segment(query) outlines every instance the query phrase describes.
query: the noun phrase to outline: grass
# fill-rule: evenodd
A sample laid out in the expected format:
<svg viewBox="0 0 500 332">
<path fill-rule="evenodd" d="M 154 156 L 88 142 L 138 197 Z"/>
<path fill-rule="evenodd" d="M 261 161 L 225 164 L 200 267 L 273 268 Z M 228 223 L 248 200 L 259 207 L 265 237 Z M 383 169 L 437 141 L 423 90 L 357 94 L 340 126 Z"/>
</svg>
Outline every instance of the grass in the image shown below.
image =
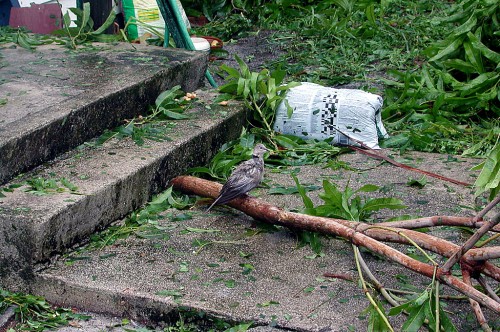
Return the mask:
<svg viewBox="0 0 500 332">
<path fill-rule="evenodd" d="M 283 51 L 283 55 L 265 65 L 270 69 L 286 69 L 289 80 L 313 82 L 329 86 L 348 84 L 348 88 L 359 88 L 380 94 L 384 97 L 383 119 L 392 137 L 383 146 L 399 149 L 403 152 L 408 149 L 423 151 L 483 156 L 491 150 L 500 137 L 500 103 L 498 97 L 500 77 L 496 71 L 500 59 L 497 33 L 498 23 L 490 17 L 500 11 L 500 6 L 491 2 L 479 3 L 469 0 L 455 2 L 394 0 L 390 1 L 353 0 L 280 2 L 255 0 L 244 3 L 259 3 L 258 9 L 246 12 L 244 4 L 240 14 L 254 21 L 255 28 L 275 31 L 268 40 Z M 203 34 L 220 33 L 224 19 L 215 20 L 201 29 Z M 242 25 L 240 34 L 249 28 Z M 233 22 L 230 29 L 236 30 Z"/>
</svg>

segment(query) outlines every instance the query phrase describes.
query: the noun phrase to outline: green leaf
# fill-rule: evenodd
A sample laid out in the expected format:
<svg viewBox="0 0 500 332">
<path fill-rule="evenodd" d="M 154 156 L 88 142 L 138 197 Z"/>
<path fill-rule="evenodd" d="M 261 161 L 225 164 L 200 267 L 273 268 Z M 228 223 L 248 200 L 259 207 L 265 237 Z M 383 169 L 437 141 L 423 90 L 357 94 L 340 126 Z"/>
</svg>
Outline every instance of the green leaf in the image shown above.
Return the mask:
<svg viewBox="0 0 500 332">
<path fill-rule="evenodd" d="M 370 304 L 367 311 L 369 315 L 369 317 L 367 329 L 368 332 L 382 332 L 389 331 L 389 329 L 383 319 L 383 318 L 377 309 L 372 305 L 374 304 Z M 379 309 L 382 313 L 384 313 L 384 309 L 381 304 L 377 300 L 377 305 Z"/>
<path fill-rule="evenodd" d="M 373 192 L 378 190 L 379 188 L 378 186 L 371 184 L 367 184 L 355 191 L 358 192 Z"/>
<path fill-rule="evenodd" d="M 464 41 L 463 45 L 465 52 L 467 60 L 475 67 L 478 73 L 484 73 L 484 68 L 480 52 L 471 45 L 473 44 L 469 41 Z"/>
<path fill-rule="evenodd" d="M 500 190 L 500 144 L 496 144 L 495 146 L 486 157 L 485 162 L 477 166 L 478 167 L 482 164 L 482 169 L 480 174 L 473 185 L 476 189 L 475 195 L 476 197 L 489 190 L 490 194 L 489 199 L 492 200 L 497 195 Z"/>
<path fill-rule="evenodd" d="M 472 44 L 473 48 L 477 50 L 485 57 L 492 61 L 492 62 L 497 64 L 500 63 L 500 54 L 492 50 L 482 43 L 475 35 L 470 32 L 467 35 Z"/>
<path fill-rule="evenodd" d="M 61 184 L 67 188 L 71 191 L 78 191 L 78 187 L 70 182 L 69 180 L 65 178 L 61 178 L 60 180 Z"/>
<path fill-rule="evenodd" d="M 258 307 L 268 307 L 272 305 L 279 305 L 280 303 L 276 301 L 270 300 L 271 301 L 267 301 L 262 303 L 257 304 Z"/>
<path fill-rule="evenodd" d="M 292 177 L 297 187 L 299 194 L 301 197 L 303 201 L 304 205 L 306 209 L 313 209 L 314 207 L 312 200 L 308 197 L 304 188 L 299 182 L 297 177 L 295 174 L 291 174 Z"/>
<path fill-rule="evenodd" d="M 172 101 L 181 93 L 182 93 L 180 85 L 176 85 L 170 89 L 162 92 L 156 99 L 155 102 L 156 107 L 160 107 L 161 106 L 168 101 Z"/>
<path fill-rule="evenodd" d="M 445 67 L 448 68 L 456 69 L 466 74 L 476 73 L 478 72 L 475 66 L 474 66 L 470 63 L 460 59 L 449 59 L 442 62 Z"/>
<path fill-rule="evenodd" d="M 429 58 L 429 62 L 434 62 L 441 59 L 446 57 L 457 51 L 459 48 L 463 43 L 464 37 L 458 37 L 451 42 L 434 56 L 430 59 Z"/>
<path fill-rule="evenodd" d="M 372 4 L 368 6 L 367 6 L 365 10 L 365 14 L 369 23 L 375 26 L 376 25 L 376 21 L 374 9 L 374 5 Z"/>
<path fill-rule="evenodd" d="M 247 80 L 242 77 L 239 77 L 237 83 L 237 88 L 236 93 L 238 96 L 242 96 L 244 92 L 246 81 Z"/>
<path fill-rule="evenodd" d="M 161 296 L 165 296 L 172 297 L 175 299 L 177 299 L 184 296 L 182 292 L 182 287 L 181 289 L 173 290 L 164 290 L 156 292 L 155 294 Z"/>
<path fill-rule="evenodd" d="M 71 23 L 71 19 L 69 15 L 69 12 L 66 12 L 63 16 L 64 26 L 68 28 L 70 27 Z"/>
<path fill-rule="evenodd" d="M 431 331 L 435 331 L 436 321 L 434 303 L 436 301 L 428 301 L 424 303 L 425 317 L 427 318 L 428 322 L 429 330 Z M 440 330 L 436 331 L 439 332 L 439 331 Z"/>
<path fill-rule="evenodd" d="M 240 74 L 238 70 L 234 68 L 228 66 L 224 64 L 220 66 L 220 70 L 221 69 L 226 72 L 229 76 L 235 78 L 239 78 L 240 76 Z"/>
<path fill-rule="evenodd" d="M 162 114 L 166 116 L 168 118 L 176 120 L 181 120 L 190 119 L 190 116 L 180 113 L 164 109 L 162 109 Z"/>
<path fill-rule="evenodd" d="M 412 304 L 412 301 L 409 301 L 405 303 L 395 307 L 392 307 L 389 311 L 388 315 L 391 316 L 399 315 L 402 312 L 410 308 Z"/>
<path fill-rule="evenodd" d="M 246 78 L 250 75 L 250 71 L 248 67 L 244 61 L 237 55 L 235 55 L 235 58 L 240 68 L 240 72 L 242 76 Z"/>
<path fill-rule="evenodd" d="M 116 14 L 114 10 L 112 9 L 109 14 L 105 22 L 96 30 L 91 32 L 92 35 L 97 35 L 101 34 L 114 23 L 116 16 Z"/>
<path fill-rule="evenodd" d="M 423 177 L 419 179 L 415 179 L 411 178 L 410 179 L 406 184 L 409 186 L 417 187 L 418 188 L 422 189 L 427 183 L 427 179 L 424 175 Z"/>
<path fill-rule="evenodd" d="M 257 92 L 257 82 L 259 75 L 258 73 L 252 71 L 250 81 L 250 87 L 249 85 L 250 91 L 251 93 L 256 94 Z"/>
<path fill-rule="evenodd" d="M 83 13 L 82 20 L 80 28 L 80 33 L 83 32 L 89 22 L 90 16 L 90 4 L 89 2 L 85 2 L 83 5 Z"/>
<path fill-rule="evenodd" d="M 276 85 L 280 85 L 284 79 L 286 75 L 286 71 L 284 70 L 277 70 L 279 69 L 275 70 L 270 73 L 270 77 L 274 79 L 276 84 Z M 291 88 L 289 87 L 285 88 L 287 89 Z M 278 89 L 277 91 L 279 91 Z"/>
<path fill-rule="evenodd" d="M 425 302 L 420 305 L 412 307 L 409 311 L 408 314 L 409 314 L 407 319 L 403 325 L 402 327 L 402 331 L 407 332 L 418 332 L 420 328 L 424 324 L 425 318 L 425 307 L 426 303 Z M 429 301 L 428 299 L 425 301 Z"/>
<path fill-rule="evenodd" d="M 440 319 L 441 325 L 446 332 L 458 332 L 458 330 L 457 329 L 449 318 L 448 314 L 444 311 L 442 307 L 440 307 L 439 312 Z"/>
<path fill-rule="evenodd" d="M 470 32 L 474 27 L 476 27 L 477 22 L 477 18 L 475 15 L 471 15 L 467 21 L 460 26 L 453 30 L 450 36 L 451 37 L 457 37 Z"/>
<path fill-rule="evenodd" d="M 400 199 L 394 198 L 373 198 L 375 199 L 370 199 L 364 203 L 362 207 L 362 211 L 365 212 L 369 211 L 370 212 L 377 211 L 381 209 L 389 209 L 393 210 L 398 209 L 405 209 L 406 207 L 402 202 Z"/>
<path fill-rule="evenodd" d="M 217 229 L 203 229 L 190 227 L 186 227 L 184 231 L 184 232 L 197 233 L 216 233 L 221 231 Z"/>
<path fill-rule="evenodd" d="M 278 135 L 274 137 L 278 145 L 287 149 L 292 149 L 292 150 L 299 147 L 299 144 L 290 138 L 282 135 Z"/>
<path fill-rule="evenodd" d="M 294 187 L 274 187 L 269 189 L 268 192 L 269 195 L 286 195 L 295 194 L 299 192 L 298 188 L 296 186 Z M 320 186 L 310 185 L 308 186 L 303 186 L 304 190 L 307 191 L 313 191 L 317 190 L 321 188 Z"/>
</svg>

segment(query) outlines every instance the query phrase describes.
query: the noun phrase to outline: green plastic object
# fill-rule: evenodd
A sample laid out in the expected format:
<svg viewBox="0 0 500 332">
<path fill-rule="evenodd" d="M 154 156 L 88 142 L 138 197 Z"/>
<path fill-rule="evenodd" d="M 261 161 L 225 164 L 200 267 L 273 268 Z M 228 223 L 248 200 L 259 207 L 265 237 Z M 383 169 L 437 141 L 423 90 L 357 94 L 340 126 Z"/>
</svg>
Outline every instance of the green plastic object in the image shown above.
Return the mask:
<svg viewBox="0 0 500 332">
<path fill-rule="evenodd" d="M 124 12 L 125 17 L 127 18 L 131 17 L 135 17 L 134 5 L 134 1 L 132 0 L 122 0 L 122 5 Z M 133 40 L 138 38 L 138 32 L 137 25 L 135 24 L 130 24 L 127 28 L 127 33 L 129 37 L 129 38 Z"/>
<path fill-rule="evenodd" d="M 177 4 L 176 0 L 157 0 L 157 3 L 166 25 L 166 31 L 169 31 L 176 45 L 180 48 L 184 48 L 188 50 L 195 50 L 194 46 Z M 205 75 L 212 87 L 217 87 L 217 85 L 209 71 L 207 69 Z M 164 39 L 167 40 L 167 37 Z"/>
</svg>

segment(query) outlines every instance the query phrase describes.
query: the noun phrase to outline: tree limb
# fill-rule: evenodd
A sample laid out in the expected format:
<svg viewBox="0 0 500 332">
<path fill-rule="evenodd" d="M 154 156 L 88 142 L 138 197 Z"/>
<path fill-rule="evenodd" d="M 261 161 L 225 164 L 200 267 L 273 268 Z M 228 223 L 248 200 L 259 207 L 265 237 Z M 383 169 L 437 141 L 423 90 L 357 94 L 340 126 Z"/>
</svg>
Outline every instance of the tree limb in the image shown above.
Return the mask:
<svg viewBox="0 0 500 332">
<path fill-rule="evenodd" d="M 431 278 L 434 273 L 434 267 L 411 258 L 397 250 L 371 237 L 372 232 L 383 232 L 383 230 L 366 230 L 366 234 L 362 233 L 363 227 L 368 229 L 371 225 L 360 223 L 352 223 L 346 220 L 325 218 L 288 212 L 252 197 L 239 197 L 227 204 L 241 211 L 258 220 L 274 224 L 344 237 L 357 246 L 363 246 L 375 252 L 416 272 Z M 500 304 L 486 295 L 438 267 L 436 275 L 440 281 L 455 289 L 500 314 Z M 191 193 L 201 196 L 216 197 L 222 185 L 217 183 L 189 176 L 181 176 L 172 180 L 172 187 L 185 193 Z M 404 233 L 418 243 L 413 236 L 417 234 L 429 236 L 429 235 L 408 230 L 395 229 Z M 489 268 L 491 273 L 500 278 L 497 266 L 485 264 L 485 271 Z M 451 256 L 457 246 L 448 244 Z M 441 243 L 445 241 L 440 239 Z"/>
</svg>

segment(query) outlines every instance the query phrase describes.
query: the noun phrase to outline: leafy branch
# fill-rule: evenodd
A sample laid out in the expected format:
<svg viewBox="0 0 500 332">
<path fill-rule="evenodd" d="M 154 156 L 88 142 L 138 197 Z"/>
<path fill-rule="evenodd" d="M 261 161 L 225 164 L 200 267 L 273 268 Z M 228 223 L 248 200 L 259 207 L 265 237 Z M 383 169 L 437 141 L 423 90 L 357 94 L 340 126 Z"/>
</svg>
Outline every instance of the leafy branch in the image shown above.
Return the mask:
<svg viewBox="0 0 500 332">
<path fill-rule="evenodd" d="M 296 82 L 291 82 L 282 86 L 286 71 L 277 69 L 272 71 L 265 69 L 259 72 L 251 72 L 246 64 L 237 55 L 235 57 L 240 69 L 232 68 L 223 64 L 220 69 L 228 74 L 228 82 L 219 88 L 220 92 L 233 95 L 243 99 L 245 105 L 250 111 L 250 123 L 258 132 L 262 127 L 263 131 L 262 134 L 266 137 L 276 150 L 278 150 L 278 146 L 275 140 L 276 134 L 272 127 L 277 108 L 282 102 L 286 104 L 288 116 L 292 115 L 293 110 L 288 104 L 286 97 L 286 92 L 291 88 L 300 84 Z"/>
<path fill-rule="evenodd" d="M 76 8 L 68 8 L 72 13 L 76 15 L 75 27 L 71 27 L 72 21 L 67 11 L 63 16 L 63 22 L 64 26 L 63 29 L 55 31 L 54 34 L 63 36 L 65 35 L 69 40 L 66 45 L 72 49 L 76 49 L 78 44 L 80 44 L 88 40 L 106 42 L 119 40 L 119 36 L 107 35 L 104 34 L 105 30 L 109 28 L 114 22 L 116 17 L 114 10 L 111 11 L 102 26 L 101 26 L 96 30 L 94 30 L 94 23 L 90 15 L 90 2 L 83 2 L 83 10 Z M 60 5 L 59 1 L 56 2 Z"/>
<path fill-rule="evenodd" d="M 473 235 L 471 243 L 460 246 L 449 241 L 432 235 L 411 230 L 404 228 L 407 222 L 413 228 L 416 220 L 399 221 L 399 227 L 388 228 L 382 223 L 377 225 L 337 218 L 328 218 L 285 211 L 255 198 L 248 197 L 235 199 L 228 204 L 256 219 L 269 223 L 288 227 L 338 236 L 346 239 L 358 247 L 362 246 L 409 269 L 432 279 L 431 287 L 415 299 L 404 305 L 403 309 L 407 309 L 411 318 L 407 324 L 418 329 L 427 319 L 430 330 L 438 331 L 442 328 L 453 331 L 451 323 L 437 301 L 439 297 L 438 286 L 442 283 L 462 293 L 472 300 L 500 314 L 500 303 L 496 301 L 496 297 L 484 293 L 446 271 L 446 264 L 440 265 L 426 253 L 425 255 L 431 264 L 417 260 L 382 242 L 392 242 L 416 247 L 423 252 L 432 252 L 448 259 L 451 265 L 460 262 L 463 275 L 469 274 L 475 278 L 490 278 L 500 282 L 500 268 L 489 261 L 500 257 L 500 248 L 493 246 L 477 248 L 473 246 L 477 242 Z M 221 185 L 216 183 L 188 176 L 176 177 L 172 182 L 173 187 L 181 192 L 195 194 L 201 196 L 216 197 Z M 457 225 L 474 229 L 479 226 L 475 224 L 500 201 L 498 197 L 474 218 L 440 216 L 436 219 L 451 219 Z M 339 197 L 339 192 L 332 191 L 332 195 L 341 204 L 332 205 L 343 211 L 348 210 L 350 218 L 354 216 L 345 198 Z M 495 226 L 500 222 L 500 213 L 491 220 L 482 224 L 479 234 L 484 234 L 483 229 L 487 231 L 499 231 Z M 305 199 L 306 211 L 318 212 L 309 199 Z M 458 262 L 454 257 L 460 253 Z M 483 279 L 482 284 L 488 284 Z"/>
</svg>

